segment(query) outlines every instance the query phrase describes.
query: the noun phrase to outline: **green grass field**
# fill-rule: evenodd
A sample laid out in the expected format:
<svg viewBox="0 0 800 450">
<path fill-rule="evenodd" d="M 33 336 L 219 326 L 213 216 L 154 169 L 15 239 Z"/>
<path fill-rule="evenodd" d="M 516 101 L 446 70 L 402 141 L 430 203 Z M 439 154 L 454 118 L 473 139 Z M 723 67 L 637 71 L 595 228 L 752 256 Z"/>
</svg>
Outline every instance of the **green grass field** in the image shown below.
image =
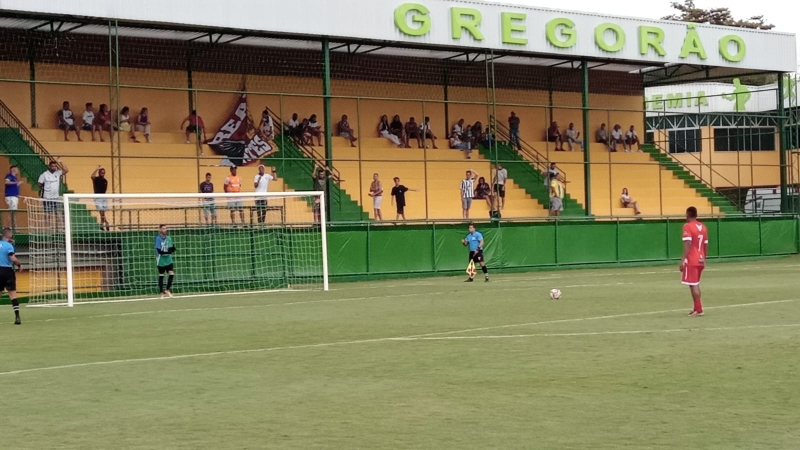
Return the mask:
<svg viewBox="0 0 800 450">
<path fill-rule="evenodd" d="M 9 305 L 0 310 L 0 447 L 11 449 L 175 449 L 725 449 L 798 449 L 800 440 L 800 257 L 756 262 L 712 263 L 704 275 L 706 318 L 688 318 L 691 302 L 674 266 L 493 275 L 492 283 L 463 284 L 463 277 L 335 284 L 330 292 L 273 293 L 80 306 L 73 308 L 23 308 L 24 325 L 15 328 Z M 557 286 L 565 293 L 561 301 L 549 300 L 548 291 Z"/>
</svg>

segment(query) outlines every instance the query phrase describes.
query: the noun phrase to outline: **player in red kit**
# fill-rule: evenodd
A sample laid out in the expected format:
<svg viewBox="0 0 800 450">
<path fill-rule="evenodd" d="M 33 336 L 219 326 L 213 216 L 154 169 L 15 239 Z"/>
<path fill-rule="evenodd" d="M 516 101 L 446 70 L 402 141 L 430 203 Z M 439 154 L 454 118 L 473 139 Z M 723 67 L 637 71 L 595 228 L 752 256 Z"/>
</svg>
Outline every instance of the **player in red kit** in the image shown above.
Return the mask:
<svg viewBox="0 0 800 450">
<path fill-rule="evenodd" d="M 683 232 L 682 236 L 684 251 L 680 266 L 682 274 L 682 283 L 690 288 L 694 304 L 694 308 L 689 315 L 693 317 L 703 316 L 703 310 L 700 287 L 701 274 L 705 266 L 705 260 L 707 255 L 708 239 L 708 231 L 704 224 L 697 220 L 697 209 L 694 207 L 689 207 L 686 212 L 687 221 L 683 227 Z"/>
</svg>

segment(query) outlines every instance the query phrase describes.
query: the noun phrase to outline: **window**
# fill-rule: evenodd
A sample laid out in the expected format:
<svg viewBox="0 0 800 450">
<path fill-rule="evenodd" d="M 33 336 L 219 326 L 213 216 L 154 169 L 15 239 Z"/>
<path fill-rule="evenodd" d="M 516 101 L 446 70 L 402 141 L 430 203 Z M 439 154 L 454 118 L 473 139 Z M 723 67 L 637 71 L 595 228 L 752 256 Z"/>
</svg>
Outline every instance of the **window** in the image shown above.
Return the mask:
<svg viewBox="0 0 800 450">
<path fill-rule="evenodd" d="M 746 128 L 714 128 L 714 143 L 716 151 L 772 151 L 776 150 L 776 130 L 772 127 L 750 127 Z"/>
<path fill-rule="evenodd" d="M 701 151 L 701 133 L 700 129 L 683 129 L 679 130 L 668 130 L 669 144 L 669 153 L 692 153 Z"/>
</svg>

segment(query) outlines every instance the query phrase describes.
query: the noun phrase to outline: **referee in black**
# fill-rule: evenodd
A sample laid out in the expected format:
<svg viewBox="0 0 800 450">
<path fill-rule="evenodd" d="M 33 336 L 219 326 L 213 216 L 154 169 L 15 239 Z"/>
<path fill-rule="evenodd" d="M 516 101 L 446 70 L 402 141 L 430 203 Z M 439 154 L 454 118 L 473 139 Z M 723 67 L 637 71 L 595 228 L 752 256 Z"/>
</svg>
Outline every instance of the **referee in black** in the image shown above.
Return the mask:
<svg viewBox="0 0 800 450">
<path fill-rule="evenodd" d="M 0 242 L 0 294 L 3 290 L 7 290 L 15 315 L 15 325 L 21 325 L 19 309 L 19 302 L 17 298 L 16 285 L 16 275 L 14 271 L 14 266 L 21 270 L 21 264 L 16 257 L 13 242 L 13 234 L 10 228 L 4 228 L 2 234 L 2 239 Z"/>
</svg>

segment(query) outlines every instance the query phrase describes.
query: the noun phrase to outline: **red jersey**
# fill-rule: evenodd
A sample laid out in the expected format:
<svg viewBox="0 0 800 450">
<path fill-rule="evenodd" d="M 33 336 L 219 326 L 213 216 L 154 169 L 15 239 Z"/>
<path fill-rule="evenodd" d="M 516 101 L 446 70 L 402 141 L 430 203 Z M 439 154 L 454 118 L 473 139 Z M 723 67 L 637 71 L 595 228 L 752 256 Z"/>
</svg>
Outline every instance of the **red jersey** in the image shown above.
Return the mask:
<svg viewBox="0 0 800 450">
<path fill-rule="evenodd" d="M 706 257 L 706 249 L 708 241 L 708 233 L 705 225 L 698 221 L 695 221 L 684 224 L 683 229 L 683 234 L 682 241 L 690 243 L 690 248 L 684 263 L 689 266 L 704 266 Z"/>
</svg>

